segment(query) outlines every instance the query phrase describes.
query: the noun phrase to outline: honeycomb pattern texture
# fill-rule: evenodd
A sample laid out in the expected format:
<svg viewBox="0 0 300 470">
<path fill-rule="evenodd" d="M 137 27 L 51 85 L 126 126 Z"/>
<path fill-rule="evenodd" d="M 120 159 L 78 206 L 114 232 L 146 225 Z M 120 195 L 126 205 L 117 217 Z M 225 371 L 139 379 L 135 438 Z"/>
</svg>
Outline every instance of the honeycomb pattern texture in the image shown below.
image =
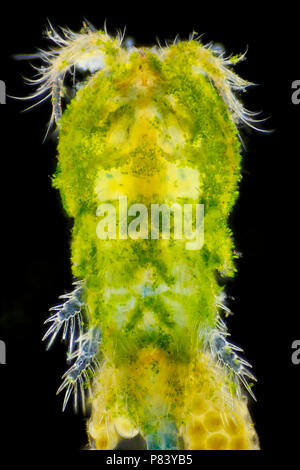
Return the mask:
<svg viewBox="0 0 300 470">
<path fill-rule="evenodd" d="M 201 353 L 192 365 L 176 371 L 175 365 L 162 354 L 158 355 L 156 350 L 143 350 L 140 359 L 133 364 L 129 372 L 127 368 L 115 370 L 112 365 L 105 364 L 96 380 L 95 394 L 92 407 L 92 415 L 87 428 L 92 448 L 103 450 L 114 449 L 122 439 L 130 439 L 140 434 L 146 439 L 156 424 L 153 416 L 157 417 L 158 422 L 164 423 L 171 415 L 176 425 L 177 433 L 177 448 L 191 450 L 259 450 L 258 439 L 248 410 L 246 397 L 232 394 L 226 384 L 229 380 L 226 376 L 226 372 L 221 368 L 206 354 Z M 123 406 L 117 405 L 114 398 L 116 393 L 124 397 Z M 141 411 L 136 408 L 138 402 L 143 403 L 144 417 L 139 423 Z M 146 426 L 148 413 L 151 418 Z M 156 360 L 156 368 L 152 365 Z M 133 390 L 130 396 L 128 390 Z"/>
</svg>

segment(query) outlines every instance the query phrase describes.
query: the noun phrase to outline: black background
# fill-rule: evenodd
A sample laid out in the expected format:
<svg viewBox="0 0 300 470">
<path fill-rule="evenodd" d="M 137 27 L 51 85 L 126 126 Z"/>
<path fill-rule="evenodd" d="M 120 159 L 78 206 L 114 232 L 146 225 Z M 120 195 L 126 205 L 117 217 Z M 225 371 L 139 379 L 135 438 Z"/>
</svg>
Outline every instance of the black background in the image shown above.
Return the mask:
<svg viewBox="0 0 300 470">
<path fill-rule="evenodd" d="M 258 401 L 250 406 L 263 451 L 261 455 L 268 458 L 275 452 L 297 452 L 300 418 L 299 381 L 300 367 L 291 363 L 292 341 L 300 337 L 300 325 L 298 299 L 298 218 L 298 178 L 300 106 L 291 103 L 291 83 L 300 77 L 300 43 L 298 23 L 299 12 L 287 5 L 263 11 L 261 4 L 229 4 L 220 9 L 218 4 L 205 5 L 201 2 L 169 3 L 114 3 L 109 6 L 101 2 L 77 4 L 52 3 L 48 7 L 43 4 L 8 4 L 1 6 L 0 79 L 5 81 L 8 95 L 25 96 L 30 90 L 23 83 L 22 75 L 29 77 L 34 73 L 29 63 L 12 60 L 12 54 L 36 52 L 37 47 L 48 47 L 42 36 L 48 17 L 53 24 L 79 30 L 84 16 L 100 29 L 106 18 L 108 31 L 111 35 L 126 25 L 128 35 L 134 38 L 137 45 L 149 45 L 159 39 L 173 40 L 177 33 L 185 40 L 193 30 L 203 34 L 203 43 L 211 41 L 222 43 L 228 53 L 242 53 L 248 48 L 247 60 L 236 67 L 237 73 L 256 84 L 242 98 L 246 107 L 269 118 L 262 126 L 274 132 L 267 134 L 241 129 L 241 134 L 247 149 L 244 153 L 243 178 L 239 199 L 232 217 L 237 248 L 243 255 L 238 264 L 239 272 L 235 279 L 228 283 L 227 293 L 233 297 L 229 305 L 236 314 L 227 321 L 234 342 L 243 347 L 258 379 L 255 391 Z M 71 407 L 61 413 L 62 396 L 55 397 L 65 367 L 65 346 L 58 343 L 47 353 L 40 339 L 45 330 L 43 324 L 49 308 L 57 303 L 57 297 L 71 287 L 69 248 L 71 223 L 64 215 L 58 193 L 51 187 L 50 177 L 55 168 L 55 141 L 50 139 L 42 143 L 50 113 L 50 102 L 46 103 L 29 112 L 20 113 L 28 104 L 7 98 L 7 105 L 0 105 L 1 139 L 1 186 L 1 295 L 0 338 L 7 343 L 7 365 L 0 365 L 0 449 L 15 453 L 15 449 L 33 456 L 41 449 L 45 454 L 60 452 L 66 457 L 86 444 L 84 416 L 75 416 Z"/>
</svg>

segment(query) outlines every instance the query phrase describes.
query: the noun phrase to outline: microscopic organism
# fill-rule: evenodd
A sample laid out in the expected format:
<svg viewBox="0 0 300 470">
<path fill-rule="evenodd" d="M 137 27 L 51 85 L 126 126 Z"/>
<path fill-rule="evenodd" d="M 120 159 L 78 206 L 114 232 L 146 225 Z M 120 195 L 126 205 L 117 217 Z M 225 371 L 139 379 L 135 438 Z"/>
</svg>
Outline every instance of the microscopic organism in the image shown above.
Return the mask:
<svg viewBox="0 0 300 470">
<path fill-rule="evenodd" d="M 242 350 L 231 342 L 224 318 L 230 313 L 224 288 L 227 279 L 234 276 L 236 253 L 228 219 L 238 195 L 241 170 L 240 124 L 255 127 L 255 115 L 244 108 L 235 93 L 250 84 L 233 72 L 232 68 L 243 56 L 226 57 L 221 48 L 203 44 L 194 32 L 188 40 L 177 40 L 165 46 L 137 47 L 119 32 L 115 38 L 85 22 L 79 34 L 63 27 L 59 32 L 50 25 L 48 35 L 55 46 L 36 55 L 44 62 L 38 69 L 38 78 L 29 81 L 38 88 L 30 97 L 43 100 L 50 96 L 53 110 L 49 125 L 57 126 L 57 166 L 52 185 L 60 191 L 65 212 L 72 218 L 71 259 L 74 289 L 61 297 L 61 303 L 52 309 L 44 338 L 49 348 L 59 335 L 68 343 L 67 359 L 70 367 L 64 375 L 58 391 L 65 393 L 63 409 L 72 396 L 75 409 L 88 407 L 87 432 L 90 449 L 115 449 L 125 440 L 140 435 L 149 449 L 259 449 L 258 440 L 248 408 L 254 377 L 249 363 L 240 356 Z"/>
</svg>

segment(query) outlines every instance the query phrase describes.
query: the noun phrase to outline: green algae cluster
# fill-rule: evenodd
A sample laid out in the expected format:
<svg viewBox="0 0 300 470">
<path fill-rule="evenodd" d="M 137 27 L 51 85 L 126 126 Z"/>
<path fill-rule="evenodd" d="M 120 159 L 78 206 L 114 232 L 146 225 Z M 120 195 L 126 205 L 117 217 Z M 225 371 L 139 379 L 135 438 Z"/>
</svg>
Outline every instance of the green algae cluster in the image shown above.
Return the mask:
<svg viewBox="0 0 300 470">
<path fill-rule="evenodd" d="M 197 55 L 198 41 L 187 41 L 171 46 L 167 56 L 158 54 L 156 50 L 145 49 L 118 56 L 113 48 L 109 67 L 96 73 L 77 94 L 64 112 L 60 122 L 57 170 L 53 180 L 54 187 L 60 190 L 65 210 L 74 220 L 72 236 L 72 268 L 74 276 L 86 282 L 86 319 L 89 324 L 99 324 L 102 330 L 104 355 L 114 354 L 117 360 L 133 357 L 138 349 L 154 345 L 184 361 L 193 355 L 198 328 L 213 328 L 217 313 L 215 299 L 222 289 L 217 280 L 217 273 L 227 277 L 234 274 L 234 247 L 228 217 L 238 194 L 238 183 L 240 176 L 240 146 L 235 125 L 225 104 L 205 73 L 198 71 L 199 61 Z M 192 168 L 199 172 L 200 188 L 196 200 L 189 197 L 181 198 L 180 202 L 204 204 L 205 224 L 204 246 L 198 251 L 187 251 L 182 243 L 172 239 L 167 243 L 161 240 L 99 240 L 96 235 L 98 198 L 95 190 L 99 176 L 105 172 L 113 185 L 118 171 L 122 173 L 124 190 L 129 204 L 163 202 L 167 199 L 176 200 L 176 186 L 172 194 L 161 191 L 160 185 L 153 186 L 153 194 L 143 194 L 142 180 L 139 188 L 137 182 L 133 193 L 130 184 L 126 193 L 126 176 L 139 178 L 161 175 L 162 188 L 170 163 L 179 168 Z M 142 282 L 142 272 L 151 271 L 151 290 L 161 285 L 168 286 L 165 292 L 148 296 L 136 292 L 136 286 Z M 143 321 L 145 312 L 153 312 L 153 324 L 147 324 Z M 118 295 L 106 293 L 111 289 L 119 291 Z M 139 120 L 145 109 L 146 119 Z M 106 202 L 113 202 L 108 196 Z"/>
</svg>

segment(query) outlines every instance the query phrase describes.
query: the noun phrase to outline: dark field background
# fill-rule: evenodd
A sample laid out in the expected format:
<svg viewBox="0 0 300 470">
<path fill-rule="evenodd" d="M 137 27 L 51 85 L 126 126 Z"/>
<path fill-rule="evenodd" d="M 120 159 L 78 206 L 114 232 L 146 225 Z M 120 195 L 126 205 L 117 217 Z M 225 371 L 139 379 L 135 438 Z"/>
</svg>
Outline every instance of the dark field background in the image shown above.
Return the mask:
<svg viewBox="0 0 300 470">
<path fill-rule="evenodd" d="M 48 47 L 42 36 L 48 17 L 53 24 L 79 30 L 84 16 L 99 29 L 107 19 L 107 29 L 112 35 L 127 25 L 127 35 L 133 37 L 137 45 L 149 45 L 158 39 L 174 39 L 177 33 L 185 40 L 193 30 L 203 34 L 203 43 L 212 41 L 222 43 L 228 53 L 241 53 L 248 49 L 247 59 L 235 68 L 242 77 L 259 85 L 248 89 L 242 98 L 246 107 L 268 118 L 263 127 L 274 132 L 265 134 L 241 128 L 241 134 L 247 149 L 244 153 L 243 179 L 232 222 L 237 248 L 243 255 L 238 264 L 239 272 L 235 279 L 228 283 L 227 292 L 233 298 L 229 306 L 236 314 L 227 321 L 232 341 L 244 348 L 246 357 L 253 365 L 258 382 L 254 390 L 258 401 L 250 406 L 263 451 L 259 456 L 268 459 L 275 453 L 297 452 L 299 443 L 300 402 L 299 397 L 300 367 L 291 363 L 291 343 L 300 337 L 300 325 L 298 299 L 299 277 L 299 172 L 298 168 L 300 107 L 291 103 L 292 82 L 300 78 L 300 42 L 298 24 L 299 12 L 284 6 L 264 12 L 259 3 L 236 7 L 229 4 L 222 11 L 215 3 L 208 7 L 200 2 L 171 3 L 107 4 L 87 2 L 76 6 L 60 2 L 48 4 L 6 4 L 1 6 L 0 48 L 1 52 L 0 79 L 5 81 L 8 95 L 25 96 L 30 90 L 23 84 L 22 75 L 32 77 L 33 71 L 28 63 L 12 60 L 12 54 L 35 52 L 37 47 Z M 55 141 L 50 139 L 42 143 L 50 113 L 50 102 L 46 103 L 29 112 L 20 113 L 27 104 L 7 98 L 7 105 L 0 105 L 1 137 L 1 246 L 1 293 L 0 338 L 7 343 L 7 364 L 0 367 L 0 450 L 13 456 L 24 455 L 34 460 L 39 453 L 69 457 L 86 444 L 84 417 L 80 414 L 75 417 L 71 406 L 62 414 L 62 395 L 56 397 L 56 392 L 65 369 L 65 346 L 59 342 L 47 353 L 41 340 L 49 307 L 56 305 L 58 296 L 71 288 L 69 249 L 71 223 L 64 215 L 58 194 L 51 186 L 50 178 L 55 168 Z M 241 459 L 248 458 L 246 453 L 239 455 Z"/>
</svg>

